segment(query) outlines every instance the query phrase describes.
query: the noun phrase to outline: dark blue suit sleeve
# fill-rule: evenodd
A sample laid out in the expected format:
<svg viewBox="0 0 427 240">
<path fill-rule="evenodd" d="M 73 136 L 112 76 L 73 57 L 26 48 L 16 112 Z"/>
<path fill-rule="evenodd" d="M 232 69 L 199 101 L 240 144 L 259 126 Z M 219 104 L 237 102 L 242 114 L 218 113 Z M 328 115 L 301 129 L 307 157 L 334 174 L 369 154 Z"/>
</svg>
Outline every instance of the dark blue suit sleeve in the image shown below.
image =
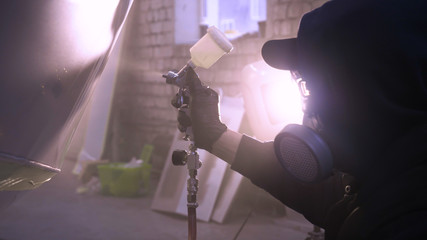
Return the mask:
<svg viewBox="0 0 427 240">
<path fill-rule="evenodd" d="M 260 142 L 247 136 L 243 136 L 236 154 L 236 156 L 231 168 L 249 179 L 257 186 L 265 190 L 277 199 L 287 206 L 304 215 L 307 220 L 316 225 L 322 227 L 325 225 L 325 218 L 328 211 L 332 206 L 342 198 L 344 193 L 340 174 L 335 174 L 320 183 L 312 184 L 305 184 L 297 181 L 282 168 L 275 155 L 273 146 L 273 142 Z"/>
</svg>

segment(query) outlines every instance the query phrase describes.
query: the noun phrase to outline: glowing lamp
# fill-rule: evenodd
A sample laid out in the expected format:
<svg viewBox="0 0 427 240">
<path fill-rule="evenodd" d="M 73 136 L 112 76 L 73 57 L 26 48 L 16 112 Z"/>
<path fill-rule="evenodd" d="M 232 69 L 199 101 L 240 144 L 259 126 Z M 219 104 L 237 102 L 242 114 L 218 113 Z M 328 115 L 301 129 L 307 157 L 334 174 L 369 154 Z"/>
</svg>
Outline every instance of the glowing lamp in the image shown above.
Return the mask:
<svg viewBox="0 0 427 240">
<path fill-rule="evenodd" d="M 271 140 L 287 125 L 292 123 L 301 124 L 303 116 L 302 107 L 302 101 L 299 89 L 297 84 L 292 78 L 290 71 L 279 70 L 271 67 L 262 60 L 250 64 L 244 67 L 242 71 L 242 86 L 246 112 L 247 112 L 249 123 L 253 132 L 254 137 L 264 141 Z"/>
</svg>

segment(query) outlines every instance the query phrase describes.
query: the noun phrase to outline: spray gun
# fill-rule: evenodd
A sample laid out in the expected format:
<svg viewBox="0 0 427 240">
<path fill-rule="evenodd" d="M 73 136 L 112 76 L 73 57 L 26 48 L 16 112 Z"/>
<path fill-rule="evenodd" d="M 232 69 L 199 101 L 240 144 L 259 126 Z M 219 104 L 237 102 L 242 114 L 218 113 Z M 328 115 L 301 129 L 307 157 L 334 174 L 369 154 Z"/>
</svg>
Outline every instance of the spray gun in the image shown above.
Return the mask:
<svg viewBox="0 0 427 240">
<path fill-rule="evenodd" d="M 183 68 L 177 72 L 170 71 L 162 77 L 166 78 L 166 83 L 180 87 L 178 91 L 170 103 L 180 111 L 182 111 L 188 116 L 190 116 L 190 95 L 189 88 L 191 79 L 186 78 L 186 71 L 190 68 L 194 68 L 201 67 L 207 69 L 211 67 L 215 62 L 225 54 L 230 52 L 233 47 L 225 35 L 220 30 L 213 26 L 207 28 L 207 33 L 194 45 L 190 49 L 191 58 Z M 188 240 L 196 240 L 197 231 L 196 222 L 196 208 L 198 207 L 197 198 L 198 184 L 197 171 L 201 166 L 201 162 L 194 143 L 193 135 L 191 126 L 182 126 L 179 130 L 185 133 L 184 139 L 191 142 L 188 151 L 184 150 L 174 150 L 172 157 L 172 161 L 174 165 L 187 165 L 189 176 L 187 183 L 188 230 Z"/>
</svg>

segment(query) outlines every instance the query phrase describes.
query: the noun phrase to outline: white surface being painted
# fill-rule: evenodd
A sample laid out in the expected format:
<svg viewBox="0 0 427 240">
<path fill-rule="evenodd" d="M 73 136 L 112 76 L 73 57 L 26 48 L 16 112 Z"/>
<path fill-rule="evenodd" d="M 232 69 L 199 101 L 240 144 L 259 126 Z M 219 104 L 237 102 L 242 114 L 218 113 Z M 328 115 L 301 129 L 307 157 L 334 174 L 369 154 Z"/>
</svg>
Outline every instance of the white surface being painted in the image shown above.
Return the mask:
<svg viewBox="0 0 427 240">
<path fill-rule="evenodd" d="M 96 84 L 97 84 L 88 107 L 86 129 L 83 146 L 78 156 L 77 162 L 72 172 L 79 175 L 85 162 L 89 161 L 100 160 L 104 147 L 110 112 L 113 93 L 115 84 L 121 46 L 122 40 L 122 34 L 118 39 L 112 51 L 104 70 Z"/>
</svg>

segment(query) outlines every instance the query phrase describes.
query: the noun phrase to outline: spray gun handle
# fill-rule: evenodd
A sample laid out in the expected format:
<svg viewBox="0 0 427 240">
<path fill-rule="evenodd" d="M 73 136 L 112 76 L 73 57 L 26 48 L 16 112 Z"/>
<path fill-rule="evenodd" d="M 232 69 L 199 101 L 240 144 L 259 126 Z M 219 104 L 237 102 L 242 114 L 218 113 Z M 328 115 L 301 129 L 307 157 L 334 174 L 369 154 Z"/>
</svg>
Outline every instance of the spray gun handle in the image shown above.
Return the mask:
<svg viewBox="0 0 427 240">
<path fill-rule="evenodd" d="M 162 77 L 166 78 L 166 83 L 180 87 L 178 91 L 171 101 L 171 105 L 178 109 L 179 113 L 178 118 L 186 118 L 190 119 L 190 100 L 191 96 L 189 90 L 190 79 L 187 78 L 186 71 L 190 68 L 194 68 L 191 61 L 185 65 L 181 70 L 176 73 L 172 71 L 170 71 Z M 179 125 L 178 128 L 181 132 L 185 133 L 184 139 L 188 141 L 192 141 L 194 139 L 192 129 L 190 124 L 185 124 L 183 125 Z M 184 122 L 192 122 L 190 120 Z"/>
</svg>

